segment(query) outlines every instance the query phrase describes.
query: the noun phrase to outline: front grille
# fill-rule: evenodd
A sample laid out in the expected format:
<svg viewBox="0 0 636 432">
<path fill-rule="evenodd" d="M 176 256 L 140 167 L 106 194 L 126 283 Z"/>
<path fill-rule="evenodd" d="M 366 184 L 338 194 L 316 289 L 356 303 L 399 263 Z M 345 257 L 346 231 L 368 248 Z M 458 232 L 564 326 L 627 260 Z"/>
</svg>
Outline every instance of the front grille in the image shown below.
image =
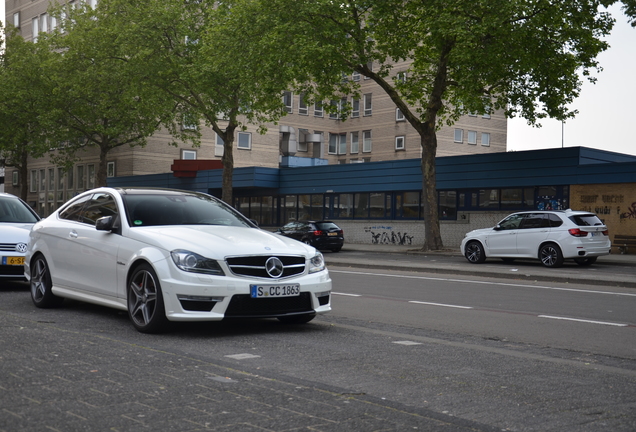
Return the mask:
<svg viewBox="0 0 636 432">
<path fill-rule="evenodd" d="M 273 256 L 265 255 L 263 256 L 254 256 L 232 257 L 226 259 L 227 264 L 234 275 L 265 278 L 271 279 L 272 277 L 267 272 L 265 266 L 266 261 Z M 304 273 L 305 269 L 305 257 L 301 256 L 275 256 L 283 262 L 284 270 L 280 278 L 288 277 Z"/>
<path fill-rule="evenodd" d="M 0 251 L 9 252 L 15 252 L 16 250 L 16 244 L 10 243 L 0 243 Z"/>
<path fill-rule="evenodd" d="M 275 298 L 253 298 L 246 294 L 234 295 L 231 300 L 225 313 L 225 317 L 241 318 L 246 317 L 269 317 L 301 312 L 312 312 L 311 293 L 303 292 L 299 296 Z"/>
</svg>

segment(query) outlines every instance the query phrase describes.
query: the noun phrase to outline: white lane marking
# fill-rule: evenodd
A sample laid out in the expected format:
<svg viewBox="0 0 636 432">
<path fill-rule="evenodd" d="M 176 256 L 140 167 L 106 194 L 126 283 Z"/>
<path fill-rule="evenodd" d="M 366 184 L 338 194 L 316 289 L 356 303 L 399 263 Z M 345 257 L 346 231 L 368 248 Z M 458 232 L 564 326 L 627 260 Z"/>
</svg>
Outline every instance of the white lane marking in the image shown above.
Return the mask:
<svg viewBox="0 0 636 432">
<path fill-rule="evenodd" d="M 454 305 L 444 304 L 428 302 L 416 301 L 409 301 L 409 303 L 420 304 L 438 306 L 454 308 L 465 309 L 473 309 L 473 307 Z"/>
<path fill-rule="evenodd" d="M 244 354 L 226 355 L 224 356 L 226 357 L 238 360 L 249 359 L 255 358 L 259 358 L 260 356 L 247 353 L 242 353 Z"/>
<path fill-rule="evenodd" d="M 395 344 L 399 344 L 408 346 L 417 345 L 421 345 L 422 343 L 411 341 L 406 340 L 404 341 L 396 341 L 392 342 Z"/>
<path fill-rule="evenodd" d="M 565 291 L 585 293 L 606 294 L 621 296 L 636 297 L 636 293 L 623 293 L 607 291 L 588 290 L 569 288 L 564 288 L 522 284 L 518 284 L 495 282 L 468 280 L 445 278 L 438 278 L 418 276 L 396 275 L 378 273 L 362 272 L 331 270 L 328 271 L 332 273 L 359 274 L 363 275 L 378 276 L 413 279 L 452 282 L 462 283 L 481 284 L 516 287 L 531 288 L 543 289 L 561 291 Z"/>
<path fill-rule="evenodd" d="M 622 327 L 626 327 L 629 325 L 625 324 L 624 324 L 608 322 L 588 320 L 563 317 L 544 315 L 538 315 L 539 318 L 546 318 L 551 319 L 564 320 L 578 322 L 605 325 Z"/>
<path fill-rule="evenodd" d="M 333 290 L 331 294 L 336 295 L 346 296 L 357 297 L 361 297 L 361 295 L 357 294 L 342 293 L 338 292 L 333 292 Z"/>
</svg>

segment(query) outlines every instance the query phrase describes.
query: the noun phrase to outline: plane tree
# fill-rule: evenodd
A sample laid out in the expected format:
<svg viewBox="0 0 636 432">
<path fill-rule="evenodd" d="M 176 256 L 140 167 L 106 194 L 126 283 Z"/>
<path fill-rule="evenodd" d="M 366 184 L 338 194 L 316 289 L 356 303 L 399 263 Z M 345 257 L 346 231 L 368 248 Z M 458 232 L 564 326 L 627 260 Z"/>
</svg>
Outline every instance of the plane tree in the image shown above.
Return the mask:
<svg viewBox="0 0 636 432">
<path fill-rule="evenodd" d="M 45 66 L 49 51 L 40 45 L 25 41 L 16 29 L 7 29 L 5 49 L 0 53 L 0 120 L 0 166 L 17 168 L 18 173 L 19 195 L 23 200 L 27 200 L 28 188 L 28 156 L 39 157 L 49 151 L 45 135 L 46 127 L 41 120 L 51 89 Z"/>
<path fill-rule="evenodd" d="M 118 35 L 102 24 L 97 13 L 84 2 L 72 9 L 65 4 L 49 11 L 58 18 L 59 27 L 51 34 L 40 34 L 37 44 L 46 46 L 50 53 L 46 62 L 46 68 L 51 85 L 51 92 L 46 101 L 46 111 L 40 117 L 48 126 L 46 135 L 51 149 L 51 161 L 57 165 L 70 168 L 75 161 L 83 157 L 86 149 L 97 148 L 99 152 L 99 162 L 95 175 L 95 186 L 105 186 L 107 182 L 107 162 L 109 153 L 115 148 L 123 146 L 145 146 L 149 137 L 165 125 L 178 138 L 196 140 L 197 136 L 174 126 L 176 113 L 175 103 L 162 92 L 142 81 L 130 79 L 131 71 L 128 64 L 119 60 L 122 55 L 121 45 L 117 43 Z"/>
<path fill-rule="evenodd" d="M 575 115 L 567 106 L 580 94 L 582 80 L 595 81 L 591 72 L 601 69 L 596 57 L 609 46 L 602 39 L 611 29 L 615 20 L 604 10 L 613 0 L 581 0 L 561 1 L 537 0 L 429 0 L 425 2 L 409 0 L 351 0 L 343 2 L 328 0 L 269 0 L 261 2 L 262 15 L 271 17 L 269 36 L 301 41 L 305 54 L 295 56 L 300 67 L 305 67 L 316 82 L 331 83 L 343 74 L 357 72 L 378 84 L 420 136 L 425 235 L 423 250 L 443 249 L 438 214 L 435 162 L 438 129 L 444 125 L 452 125 L 460 116 L 471 113 L 489 113 L 502 109 L 508 117 L 521 116 L 533 125 L 548 117 L 564 120 Z M 626 12 L 634 15 L 634 0 L 623 1 Z M 397 62 L 409 62 L 406 70 L 395 70 Z"/>
<path fill-rule="evenodd" d="M 277 38 L 269 41 L 252 25 L 258 18 L 250 0 L 238 0 L 226 2 L 206 0 L 100 0 L 98 9 L 101 15 L 99 19 L 119 35 L 118 41 L 126 55 L 120 59 L 132 66 L 136 80 L 142 80 L 159 89 L 175 102 L 187 123 L 192 126 L 204 125 L 211 128 L 223 141 L 223 154 L 222 199 L 232 205 L 232 178 L 234 167 L 233 151 L 236 133 L 251 124 L 257 126 L 260 132 L 265 133 L 267 123 L 276 122 L 285 113 L 281 95 L 296 77 L 291 67 L 271 55 L 286 44 Z"/>
</svg>

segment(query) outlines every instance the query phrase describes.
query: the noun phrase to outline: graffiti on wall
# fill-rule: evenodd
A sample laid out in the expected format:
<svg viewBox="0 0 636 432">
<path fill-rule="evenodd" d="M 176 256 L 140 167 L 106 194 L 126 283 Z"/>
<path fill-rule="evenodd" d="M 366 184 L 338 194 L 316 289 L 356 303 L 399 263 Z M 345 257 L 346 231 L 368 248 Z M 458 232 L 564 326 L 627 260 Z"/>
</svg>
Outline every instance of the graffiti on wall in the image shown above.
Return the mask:
<svg viewBox="0 0 636 432">
<path fill-rule="evenodd" d="M 414 237 L 407 233 L 397 232 L 393 230 L 393 227 L 389 226 L 372 226 L 364 228 L 365 232 L 370 233 L 372 244 L 383 244 L 406 245 L 411 245 Z"/>
<path fill-rule="evenodd" d="M 581 210 L 593 212 L 599 215 L 618 215 L 621 221 L 625 219 L 636 219 L 636 202 L 630 203 L 625 212 L 625 207 L 620 206 L 626 201 L 624 195 L 603 194 L 597 195 L 580 195 L 580 201 L 583 205 Z"/>
</svg>

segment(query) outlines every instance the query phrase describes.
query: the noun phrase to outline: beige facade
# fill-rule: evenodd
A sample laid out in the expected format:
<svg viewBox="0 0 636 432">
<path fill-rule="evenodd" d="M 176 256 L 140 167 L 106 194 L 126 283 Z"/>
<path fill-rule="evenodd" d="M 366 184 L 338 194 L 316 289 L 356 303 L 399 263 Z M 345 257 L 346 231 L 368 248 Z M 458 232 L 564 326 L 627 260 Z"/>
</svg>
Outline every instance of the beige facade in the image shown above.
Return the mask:
<svg viewBox="0 0 636 432">
<path fill-rule="evenodd" d="M 596 213 L 608 227 L 613 244 L 616 235 L 636 236 L 636 186 L 632 183 L 620 183 L 618 184 L 574 185 L 570 186 L 570 201 L 572 209 L 588 211 Z M 636 252 L 636 248 L 632 247 L 628 252 L 632 253 Z M 620 252 L 620 250 L 613 250 L 613 252 Z"/>
<path fill-rule="evenodd" d="M 279 124 L 268 124 L 266 134 L 258 134 L 256 125 L 250 125 L 241 138 L 242 146 L 236 133 L 234 155 L 235 167 L 255 166 L 264 167 L 279 167 L 282 156 L 289 156 L 326 159 L 329 164 L 380 161 L 417 158 L 421 156 L 420 137 L 410 125 L 400 117 L 395 106 L 383 90 L 371 80 L 350 75 L 349 79 L 360 81 L 359 111 L 344 121 L 331 118 L 326 111 L 320 113 L 313 104 L 302 109 L 300 94 L 288 94 L 289 114 L 280 120 Z M 215 134 L 210 128 L 204 128 L 201 146 L 196 149 L 185 143 L 170 145 L 175 141 L 163 130 L 150 138 L 146 147 L 121 147 L 109 152 L 108 176 L 123 176 L 166 173 L 175 159 L 187 158 L 206 159 L 221 159 L 222 151 Z M 47 215 L 70 197 L 93 186 L 99 161 L 97 149 L 88 149 L 80 155 L 81 161 L 74 166 L 73 172 L 66 173 L 51 164 L 48 157 L 29 161 L 29 194 L 27 201 L 35 207 L 41 215 Z M 444 127 L 438 133 L 438 156 L 501 152 L 506 151 L 507 119 L 499 110 L 491 115 L 463 116 L 453 127 Z M 47 31 L 57 25 L 45 11 L 50 0 L 6 0 L 6 22 L 18 25 L 25 40 L 34 40 L 33 33 Z M 6 185 L 7 192 L 18 194 L 18 185 L 9 180 Z M 405 72 L 409 66 L 407 62 L 395 64 L 395 73 Z M 291 136 L 280 131 L 292 131 L 296 138 L 296 143 L 283 143 Z M 6 179 L 12 179 L 13 169 L 7 168 Z M 308 142 L 305 138 L 309 133 L 314 142 Z M 98 0 L 85 0 L 93 6 Z M 353 103 L 353 98 L 349 95 L 346 100 Z"/>
</svg>

